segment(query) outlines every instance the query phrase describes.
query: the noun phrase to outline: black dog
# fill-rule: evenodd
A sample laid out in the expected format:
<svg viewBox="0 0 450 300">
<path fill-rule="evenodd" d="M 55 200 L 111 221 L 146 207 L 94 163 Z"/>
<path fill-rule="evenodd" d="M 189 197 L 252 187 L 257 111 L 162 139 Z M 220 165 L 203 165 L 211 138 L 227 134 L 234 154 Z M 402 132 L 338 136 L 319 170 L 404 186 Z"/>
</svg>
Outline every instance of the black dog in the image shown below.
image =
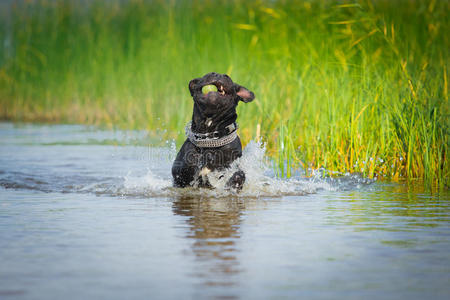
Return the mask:
<svg viewBox="0 0 450 300">
<path fill-rule="evenodd" d="M 189 89 L 194 101 L 192 121 L 186 128 L 187 138 L 176 157 L 172 169 L 175 187 L 197 186 L 202 187 L 212 187 L 205 176 L 210 172 L 216 170 L 222 170 L 228 167 L 234 160 L 242 155 L 242 147 L 240 139 L 236 134 L 237 126 L 235 122 L 237 118 L 236 107 L 239 101 L 250 102 L 255 98 L 253 92 L 233 82 L 230 77 L 224 74 L 209 73 L 202 77 L 191 80 L 189 84 Z M 227 182 L 226 187 L 241 190 L 245 180 L 245 173 L 240 170 L 235 172 Z M 218 90 L 203 93 L 203 87 L 213 85 Z"/>
</svg>

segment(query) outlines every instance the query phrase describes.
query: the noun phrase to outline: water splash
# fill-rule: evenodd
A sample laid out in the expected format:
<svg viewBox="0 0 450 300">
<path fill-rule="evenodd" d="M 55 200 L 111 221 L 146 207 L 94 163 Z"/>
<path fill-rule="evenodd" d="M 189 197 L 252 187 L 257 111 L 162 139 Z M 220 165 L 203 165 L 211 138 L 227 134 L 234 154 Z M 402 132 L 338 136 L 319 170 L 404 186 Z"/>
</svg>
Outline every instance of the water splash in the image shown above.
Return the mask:
<svg viewBox="0 0 450 300">
<path fill-rule="evenodd" d="M 330 177 L 325 169 L 314 171 L 312 177 L 306 178 L 300 171 L 296 176 L 289 179 L 277 178 L 263 144 L 253 141 L 246 146 L 241 157 L 235 161 L 229 169 L 222 172 L 215 171 L 207 175 L 215 189 L 193 188 L 180 189 L 172 187 L 171 167 L 177 152 L 174 141 L 167 141 L 164 147 L 152 147 L 147 145 L 155 145 L 150 138 L 142 132 L 129 132 L 90 130 L 83 126 L 71 126 L 67 125 L 15 127 L 7 124 L 0 124 L 0 187 L 10 189 L 32 190 L 53 193 L 79 193 L 114 196 L 159 197 L 175 196 L 198 197 L 276 197 L 286 195 L 302 195 L 325 190 L 329 191 L 358 189 L 371 183 L 369 179 L 357 174 L 342 176 L 338 178 Z M 243 170 L 247 176 L 241 193 L 225 188 L 226 181 L 238 170 Z"/>
<path fill-rule="evenodd" d="M 168 179 L 161 178 L 156 175 L 150 170 L 148 170 L 147 174 L 143 176 L 134 176 L 130 174 L 124 177 L 123 187 L 118 189 L 118 193 L 122 195 L 132 195 L 136 196 L 140 195 L 155 196 L 166 196 L 170 195 L 170 189 L 172 186 L 172 181 Z"/>
<path fill-rule="evenodd" d="M 215 197 L 227 197 L 231 196 L 244 197 L 275 197 L 287 195 L 303 195 L 312 193 L 316 193 L 321 190 L 334 191 L 342 189 L 358 188 L 372 182 L 367 179 L 363 179 L 360 175 L 349 176 L 345 176 L 338 179 L 328 178 L 324 178 L 318 173 L 314 176 L 308 178 L 300 177 L 296 177 L 288 179 L 275 177 L 273 170 L 268 159 L 265 154 L 266 149 L 264 145 L 255 141 L 251 141 L 245 148 L 241 157 L 234 161 L 230 168 L 224 171 L 216 171 L 212 172 L 207 175 L 209 181 L 214 187 L 213 189 L 199 188 L 187 188 L 181 189 L 172 187 L 172 182 L 171 178 L 157 176 L 150 169 L 145 176 L 136 176 L 126 175 L 123 187 L 120 192 L 124 195 L 170 196 Z M 239 192 L 227 188 L 226 184 L 229 178 L 238 170 L 243 170 L 246 175 L 246 180 L 242 190 Z M 174 148 L 167 151 L 175 151 Z"/>
</svg>

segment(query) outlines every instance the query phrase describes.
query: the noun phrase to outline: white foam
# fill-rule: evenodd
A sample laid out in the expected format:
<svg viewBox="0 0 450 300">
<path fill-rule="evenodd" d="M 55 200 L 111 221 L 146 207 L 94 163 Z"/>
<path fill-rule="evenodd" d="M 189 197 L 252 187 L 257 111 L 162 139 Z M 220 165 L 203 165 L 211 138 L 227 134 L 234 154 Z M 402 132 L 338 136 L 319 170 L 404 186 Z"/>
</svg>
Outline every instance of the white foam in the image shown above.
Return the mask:
<svg viewBox="0 0 450 300">
<path fill-rule="evenodd" d="M 327 182 L 318 180 L 314 181 L 305 178 L 289 179 L 277 178 L 272 175 L 274 173 L 265 154 L 265 145 L 259 142 L 251 141 L 243 151 L 243 155 L 234 162 L 229 169 L 224 172 L 213 172 L 208 175 L 208 179 L 220 194 L 235 193 L 226 189 L 225 185 L 227 181 L 236 171 L 240 169 L 244 171 L 246 178 L 242 191 L 239 192 L 238 196 L 251 197 L 271 196 L 294 195 L 300 195 L 317 192 L 317 190 L 322 189 L 330 190 L 333 189 Z"/>
<path fill-rule="evenodd" d="M 124 195 L 137 195 L 160 196 L 164 196 L 168 195 L 167 189 L 173 186 L 171 180 L 161 178 L 157 176 L 150 170 L 148 170 L 147 174 L 143 176 L 134 176 L 129 173 L 124 179 L 123 188 L 120 193 Z"/>
</svg>

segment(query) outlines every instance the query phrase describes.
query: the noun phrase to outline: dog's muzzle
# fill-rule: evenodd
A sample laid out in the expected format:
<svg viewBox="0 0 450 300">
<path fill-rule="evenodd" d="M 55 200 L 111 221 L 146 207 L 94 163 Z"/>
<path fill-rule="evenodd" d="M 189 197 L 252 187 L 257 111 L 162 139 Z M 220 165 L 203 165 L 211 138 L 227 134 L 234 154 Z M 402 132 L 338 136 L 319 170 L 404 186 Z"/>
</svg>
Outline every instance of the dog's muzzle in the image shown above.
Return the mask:
<svg viewBox="0 0 450 300">
<path fill-rule="evenodd" d="M 189 122 L 185 128 L 185 133 L 188 139 L 196 146 L 202 148 L 215 148 L 224 146 L 234 141 L 237 137 L 237 129 L 238 127 L 236 123 L 232 123 L 225 128 L 225 136 L 222 132 L 218 131 L 203 134 L 201 133 L 196 133 L 191 130 L 192 122 Z"/>
</svg>

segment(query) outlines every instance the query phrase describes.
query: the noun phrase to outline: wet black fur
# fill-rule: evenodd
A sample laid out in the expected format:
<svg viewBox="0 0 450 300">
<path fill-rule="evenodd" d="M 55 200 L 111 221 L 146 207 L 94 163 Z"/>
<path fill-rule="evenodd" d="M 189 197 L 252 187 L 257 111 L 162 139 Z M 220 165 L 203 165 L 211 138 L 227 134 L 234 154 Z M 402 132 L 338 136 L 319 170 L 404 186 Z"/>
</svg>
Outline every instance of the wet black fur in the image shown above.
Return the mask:
<svg viewBox="0 0 450 300">
<path fill-rule="evenodd" d="M 234 122 L 237 120 L 236 107 L 239 101 L 250 102 L 255 98 L 253 92 L 233 82 L 230 77 L 224 74 L 212 73 L 205 74 L 205 76 L 191 80 L 189 84 L 189 89 L 194 101 L 191 130 L 197 133 L 207 133 L 223 129 Z M 182 146 L 172 166 L 172 171 L 174 186 L 179 187 L 184 187 L 192 185 L 197 185 L 203 187 L 211 187 L 205 176 L 201 176 L 200 173 L 205 167 L 212 171 L 219 170 L 229 167 L 234 160 L 242 155 L 242 145 L 238 136 L 232 143 L 218 148 L 200 148 L 196 146 L 187 139 Z M 226 186 L 239 190 L 241 189 L 245 181 L 245 173 L 239 169 L 228 181 Z M 219 91 L 202 94 L 202 88 L 207 85 L 215 85 Z"/>
</svg>

